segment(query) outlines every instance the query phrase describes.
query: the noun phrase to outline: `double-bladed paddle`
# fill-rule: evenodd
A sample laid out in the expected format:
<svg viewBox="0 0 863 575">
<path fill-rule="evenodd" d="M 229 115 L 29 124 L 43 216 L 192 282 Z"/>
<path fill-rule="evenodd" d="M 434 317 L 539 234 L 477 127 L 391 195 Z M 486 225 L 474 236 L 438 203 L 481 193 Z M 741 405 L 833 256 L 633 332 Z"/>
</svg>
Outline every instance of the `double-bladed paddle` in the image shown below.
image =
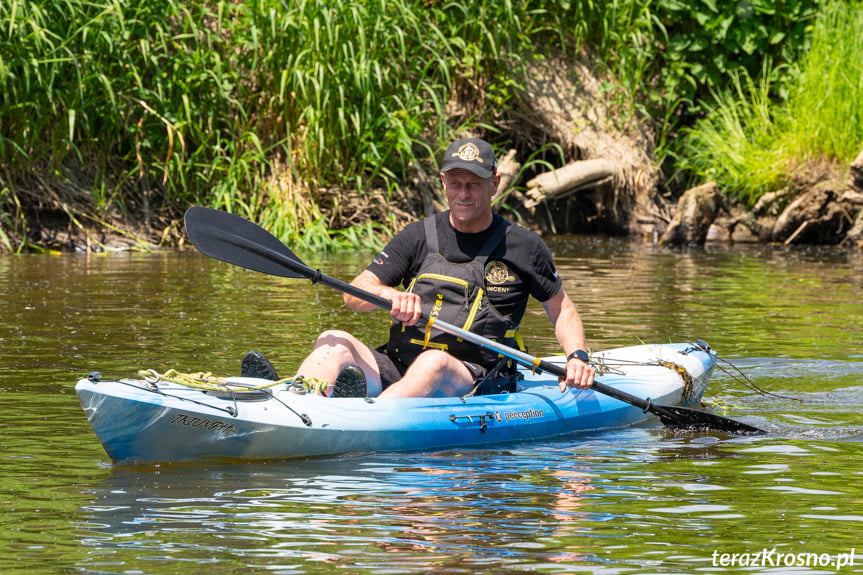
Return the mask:
<svg viewBox="0 0 863 575">
<path fill-rule="evenodd" d="M 251 221 L 226 212 L 197 206 L 188 209 L 185 215 L 186 232 L 194 245 L 204 254 L 215 259 L 274 276 L 309 279 L 314 283 L 320 283 L 385 309 L 391 309 L 391 301 L 312 269 L 303 262 L 288 248 L 270 233 Z M 650 399 L 642 399 L 594 380 L 592 389 L 656 415 L 667 427 L 694 430 L 714 430 L 737 434 L 761 434 L 766 432 L 755 427 L 707 412 L 676 406 L 655 405 Z M 548 362 L 440 320 L 433 320 L 434 327 L 510 358 L 537 371 L 551 373 L 560 377 L 566 377 L 565 367 Z M 423 313 L 419 322 L 426 324 L 431 320 Z"/>
</svg>

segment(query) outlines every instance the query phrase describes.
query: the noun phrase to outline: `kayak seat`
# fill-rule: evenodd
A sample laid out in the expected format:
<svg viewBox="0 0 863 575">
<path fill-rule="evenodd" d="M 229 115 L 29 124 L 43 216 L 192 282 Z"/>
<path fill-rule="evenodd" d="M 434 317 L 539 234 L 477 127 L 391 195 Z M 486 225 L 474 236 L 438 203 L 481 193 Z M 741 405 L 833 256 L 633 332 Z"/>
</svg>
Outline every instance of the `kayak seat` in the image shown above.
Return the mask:
<svg viewBox="0 0 863 575">
<path fill-rule="evenodd" d="M 490 370 L 485 376 L 478 379 L 475 383 L 473 389 L 465 397 L 475 396 L 490 395 L 505 393 L 512 393 L 517 392 L 518 382 L 522 380 L 523 376 L 507 358 L 502 358 L 493 369 Z"/>
</svg>

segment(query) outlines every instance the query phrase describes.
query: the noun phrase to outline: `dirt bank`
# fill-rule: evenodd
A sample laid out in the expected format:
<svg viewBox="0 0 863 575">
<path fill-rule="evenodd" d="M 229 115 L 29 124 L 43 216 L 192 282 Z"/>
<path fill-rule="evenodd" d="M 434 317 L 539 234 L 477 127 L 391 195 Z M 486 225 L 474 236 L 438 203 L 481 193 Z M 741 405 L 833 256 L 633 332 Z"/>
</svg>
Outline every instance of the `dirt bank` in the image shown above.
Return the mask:
<svg viewBox="0 0 863 575">
<path fill-rule="evenodd" d="M 840 245 L 853 249 L 863 249 L 863 150 L 847 169 L 828 163 L 814 164 L 798 171 L 788 186 L 782 190 L 763 195 L 751 210 L 727 203 L 716 185 L 710 184 L 689 190 L 680 198 L 674 217 L 663 234 L 661 241 L 668 244 L 701 243 L 708 241 L 756 241 L 783 244 L 813 244 Z"/>
<path fill-rule="evenodd" d="M 752 208 L 729 202 L 717 185 L 709 183 L 690 190 L 675 190 L 658 167 L 654 155 L 654 133 L 649 122 L 638 122 L 601 90 L 602 80 L 593 74 L 588 62 L 568 63 L 558 58 L 533 63 L 526 89 L 518 95 L 516 110 L 494 122 L 507 128 L 501 135 L 479 132 L 471 135 L 508 142 L 512 147 L 501 159 L 500 212 L 513 214 L 528 227 L 543 233 L 561 233 L 633 235 L 668 244 L 699 244 L 710 241 L 828 244 L 860 249 L 863 244 L 863 152 L 851 166 L 839 166 L 826 162 L 800 166 L 786 189 L 766 195 Z M 389 201 L 367 202 L 360 198 L 341 206 L 340 217 L 355 223 L 369 217 L 384 217 L 389 209 L 403 223 L 444 208 L 432 170 L 418 168 L 411 186 L 403 189 Z M 465 120 L 475 115 L 471 94 L 455 94 L 448 110 L 454 119 Z"/>
</svg>

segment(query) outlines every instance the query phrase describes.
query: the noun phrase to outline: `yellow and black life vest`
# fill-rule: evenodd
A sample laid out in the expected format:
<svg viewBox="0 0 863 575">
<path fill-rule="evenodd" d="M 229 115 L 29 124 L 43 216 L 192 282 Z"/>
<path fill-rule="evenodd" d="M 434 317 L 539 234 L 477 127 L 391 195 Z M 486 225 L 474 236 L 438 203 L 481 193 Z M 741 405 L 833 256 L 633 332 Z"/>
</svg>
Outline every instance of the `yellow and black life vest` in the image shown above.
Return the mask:
<svg viewBox="0 0 863 575">
<path fill-rule="evenodd" d="M 518 326 L 497 311 L 488 300 L 485 275 L 487 261 L 490 255 L 505 238 L 511 223 L 503 219 L 473 259 L 465 263 L 452 263 L 440 255 L 435 216 L 424 220 L 427 249 L 426 257 L 407 290 L 421 296 L 424 314 L 435 319 L 439 319 L 505 345 L 523 347 L 517 331 Z M 393 321 L 387 346 L 388 355 L 408 365 L 425 349 L 442 349 L 461 360 L 480 364 L 490 369 L 497 364 L 501 355 L 433 328 L 429 330 L 424 326 L 405 326 L 401 322 Z"/>
</svg>

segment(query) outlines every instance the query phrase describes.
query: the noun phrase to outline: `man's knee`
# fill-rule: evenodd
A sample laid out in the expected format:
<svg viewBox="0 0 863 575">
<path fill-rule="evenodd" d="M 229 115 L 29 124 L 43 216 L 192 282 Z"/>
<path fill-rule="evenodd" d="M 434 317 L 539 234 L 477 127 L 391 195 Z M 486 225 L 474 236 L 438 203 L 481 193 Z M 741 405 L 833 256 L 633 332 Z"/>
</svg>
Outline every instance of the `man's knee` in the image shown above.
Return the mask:
<svg viewBox="0 0 863 575">
<path fill-rule="evenodd" d="M 337 330 L 329 330 L 320 334 L 315 344 L 313 353 L 317 358 L 329 361 L 341 367 L 346 363 L 356 363 L 368 368 L 373 361 L 367 347 L 354 336 L 345 331 Z"/>
<path fill-rule="evenodd" d="M 435 349 L 431 349 L 422 352 L 414 361 L 410 367 L 417 371 L 437 377 L 447 376 L 451 377 L 456 374 L 469 376 L 469 373 L 462 362 L 445 351 Z"/>
<path fill-rule="evenodd" d="M 425 350 L 413 361 L 403 379 L 387 389 L 390 396 L 417 397 L 436 397 L 457 396 L 469 391 L 472 384 L 472 378 L 469 371 L 460 360 L 441 350 Z"/>
<path fill-rule="evenodd" d="M 328 330 L 321 333 L 316 340 L 315 347 L 330 346 L 330 347 L 341 346 L 352 346 L 356 340 L 350 333 L 340 330 Z"/>
<path fill-rule="evenodd" d="M 454 358 L 444 351 L 435 349 L 422 351 L 411 364 L 424 368 L 422 369 L 432 369 L 436 370 L 448 365 Z"/>
</svg>

